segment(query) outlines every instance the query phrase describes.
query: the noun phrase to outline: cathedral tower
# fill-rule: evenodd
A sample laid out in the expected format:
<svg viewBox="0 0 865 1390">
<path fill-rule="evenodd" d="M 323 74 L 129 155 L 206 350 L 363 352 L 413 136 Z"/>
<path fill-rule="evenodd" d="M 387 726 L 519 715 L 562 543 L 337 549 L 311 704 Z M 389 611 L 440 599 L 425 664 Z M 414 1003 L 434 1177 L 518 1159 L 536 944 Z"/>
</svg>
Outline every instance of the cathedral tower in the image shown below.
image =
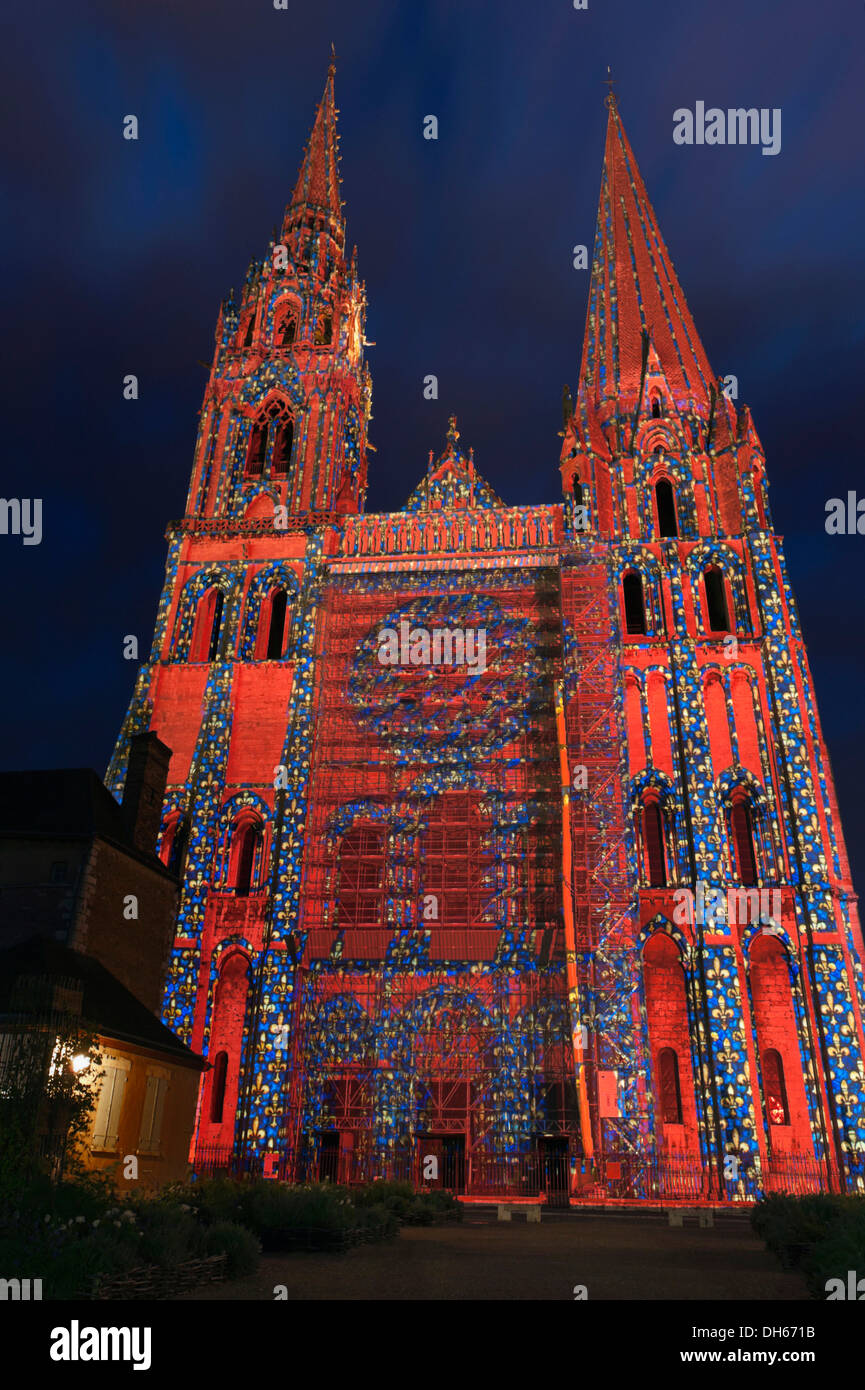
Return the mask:
<svg viewBox="0 0 865 1390">
<path fill-rule="evenodd" d="M 682 1153 L 700 1150 L 722 1190 L 748 1192 L 762 1184 L 862 1182 L 862 1003 L 861 936 L 833 783 L 781 540 L 772 530 L 763 451 L 747 406 L 737 411 L 708 361 L 611 95 L 585 335 L 576 400 L 567 406 L 561 466 L 565 494 L 609 546 L 611 590 L 618 610 L 622 702 L 637 895 L 649 1125 L 659 1146 Z"/>
</svg>

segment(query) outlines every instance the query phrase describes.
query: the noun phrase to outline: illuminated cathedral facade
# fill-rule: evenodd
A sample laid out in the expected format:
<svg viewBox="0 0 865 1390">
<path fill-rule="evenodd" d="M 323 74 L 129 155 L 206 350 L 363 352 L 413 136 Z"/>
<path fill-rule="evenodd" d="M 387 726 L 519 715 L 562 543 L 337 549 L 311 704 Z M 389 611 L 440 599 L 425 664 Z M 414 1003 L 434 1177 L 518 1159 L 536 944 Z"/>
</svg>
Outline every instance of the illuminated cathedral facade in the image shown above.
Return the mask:
<svg viewBox="0 0 865 1390">
<path fill-rule="evenodd" d="M 445 443 L 399 512 L 365 512 L 372 383 L 364 360 L 365 288 L 345 243 L 332 67 L 281 230 L 220 310 L 184 518 L 169 524 L 166 574 L 151 653 L 141 668 L 107 781 L 121 797 L 131 735 L 152 729 L 171 750 L 159 851 L 182 885 L 163 1019 L 206 1059 L 192 1156 L 200 1171 L 232 1166 L 290 1180 L 400 1178 L 477 1197 L 520 1196 L 559 1202 L 622 1199 L 746 1200 L 768 1190 L 859 1190 L 865 1171 L 862 941 L 832 778 L 781 540 L 772 529 L 763 450 L 748 408 L 737 409 L 710 368 L 611 94 L 583 351 L 575 392 L 564 391 L 559 503 L 507 506 L 480 473 L 452 418 Z"/>
</svg>

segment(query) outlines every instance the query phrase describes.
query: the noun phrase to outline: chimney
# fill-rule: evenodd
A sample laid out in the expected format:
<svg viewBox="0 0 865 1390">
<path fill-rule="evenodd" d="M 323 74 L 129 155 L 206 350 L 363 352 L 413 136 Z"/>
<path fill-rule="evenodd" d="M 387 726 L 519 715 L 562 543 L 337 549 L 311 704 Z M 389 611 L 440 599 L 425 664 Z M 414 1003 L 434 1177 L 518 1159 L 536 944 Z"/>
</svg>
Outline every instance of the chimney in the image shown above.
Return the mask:
<svg viewBox="0 0 865 1390">
<path fill-rule="evenodd" d="M 142 852 L 154 854 L 161 819 L 162 807 L 172 750 L 160 741 L 154 731 L 133 735 L 130 741 L 128 767 L 121 808 L 134 844 Z"/>
</svg>

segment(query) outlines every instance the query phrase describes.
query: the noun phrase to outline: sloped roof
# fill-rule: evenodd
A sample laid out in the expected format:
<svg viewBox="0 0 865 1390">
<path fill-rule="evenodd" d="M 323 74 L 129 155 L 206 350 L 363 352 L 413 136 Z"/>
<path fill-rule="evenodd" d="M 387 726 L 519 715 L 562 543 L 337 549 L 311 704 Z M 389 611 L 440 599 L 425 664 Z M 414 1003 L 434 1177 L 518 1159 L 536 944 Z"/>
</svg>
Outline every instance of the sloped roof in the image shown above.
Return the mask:
<svg viewBox="0 0 865 1390">
<path fill-rule="evenodd" d="M 88 1025 L 106 1037 L 160 1051 L 190 1065 L 203 1065 L 203 1060 L 183 1043 L 97 960 L 44 937 L 35 937 L 0 952 L 0 1014 L 9 1010 L 16 981 L 27 976 L 79 982 L 83 990 L 82 1018 Z"/>
<path fill-rule="evenodd" d="M 79 836 L 84 839 L 97 834 L 132 847 L 132 839 L 120 806 L 93 769 L 73 769 L 41 770 L 0 773 L 0 835 L 8 836 L 38 834 Z"/>
</svg>

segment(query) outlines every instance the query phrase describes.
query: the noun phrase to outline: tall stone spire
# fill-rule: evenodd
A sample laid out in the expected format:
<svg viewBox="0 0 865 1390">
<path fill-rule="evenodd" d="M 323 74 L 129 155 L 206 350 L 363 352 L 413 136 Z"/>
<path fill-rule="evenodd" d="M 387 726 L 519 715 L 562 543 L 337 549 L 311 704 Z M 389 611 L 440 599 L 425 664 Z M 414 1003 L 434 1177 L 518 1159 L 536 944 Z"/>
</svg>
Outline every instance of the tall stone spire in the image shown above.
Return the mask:
<svg viewBox="0 0 865 1390">
<path fill-rule="evenodd" d="M 285 235 L 310 220 L 325 219 L 328 229 L 342 247 L 344 240 L 344 223 L 340 193 L 339 162 L 339 138 L 337 132 L 337 113 L 334 91 L 335 58 L 332 57 L 324 89 L 301 164 L 292 198 L 286 210 L 283 231 Z"/>
<path fill-rule="evenodd" d="M 707 415 L 710 405 L 710 388 L 715 380 L 661 232 L 611 91 L 605 100 L 609 112 L 579 389 L 584 401 L 597 404 L 617 402 L 617 413 L 634 409 L 646 365 L 646 339 L 652 346 L 677 404 Z"/>
</svg>

